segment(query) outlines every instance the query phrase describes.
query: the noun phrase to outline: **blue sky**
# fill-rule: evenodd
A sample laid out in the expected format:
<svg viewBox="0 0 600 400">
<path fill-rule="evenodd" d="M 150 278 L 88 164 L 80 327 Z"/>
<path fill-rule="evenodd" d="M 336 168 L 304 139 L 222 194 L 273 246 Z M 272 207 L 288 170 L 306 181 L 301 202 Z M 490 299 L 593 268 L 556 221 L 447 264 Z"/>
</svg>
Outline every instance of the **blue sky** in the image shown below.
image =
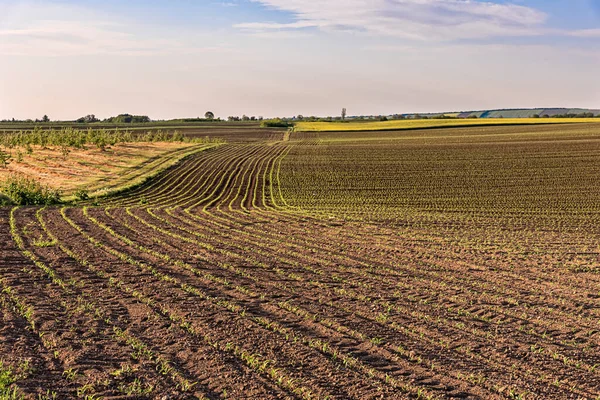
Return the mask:
<svg viewBox="0 0 600 400">
<path fill-rule="evenodd" d="M 221 116 L 248 114 L 257 116 L 336 115 L 343 106 L 355 115 L 519 107 L 600 107 L 600 0 L 524 0 L 502 1 L 452 0 L 93 0 L 0 0 L 0 118 L 35 118 L 45 114 L 57 119 L 72 119 L 91 113 L 104 117 L 124 112 L 149 114 L 153 119 L 203 115 L 208 109 Z"/>
</svg>

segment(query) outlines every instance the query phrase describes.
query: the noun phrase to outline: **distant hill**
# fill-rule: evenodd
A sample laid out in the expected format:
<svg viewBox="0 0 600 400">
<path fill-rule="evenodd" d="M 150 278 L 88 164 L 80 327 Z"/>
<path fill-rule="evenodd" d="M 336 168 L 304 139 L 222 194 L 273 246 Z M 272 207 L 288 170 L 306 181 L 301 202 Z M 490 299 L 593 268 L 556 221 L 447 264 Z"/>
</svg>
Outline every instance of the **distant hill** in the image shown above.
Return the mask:
<svg viewBox="0 0 600 400">
<path fill-rule="evenodd" d="M 467 118 L 471 117 L 484 118 L 528 118 L 535 116 L 543 117 L 570 116 L 587 114 L 595 116 L 600 116 L 600 109 L 562 108 L 539 108 L 535 109 L 504 109 L 458 112 L 436 113 L 408 114 L 402 114 L 406 117 L 413 117 L 417 115 L 432 117 L 444 115 L 450 117 Z"/>
</svg>

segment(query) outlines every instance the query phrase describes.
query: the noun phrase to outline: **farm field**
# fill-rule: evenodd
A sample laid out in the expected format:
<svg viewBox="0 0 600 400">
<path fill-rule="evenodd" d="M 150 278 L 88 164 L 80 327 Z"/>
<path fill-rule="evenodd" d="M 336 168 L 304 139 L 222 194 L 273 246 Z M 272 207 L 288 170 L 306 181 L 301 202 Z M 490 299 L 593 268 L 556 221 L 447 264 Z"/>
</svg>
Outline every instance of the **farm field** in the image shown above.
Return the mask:
<svg viewBox="0 0 600 400">
<path fill-rule="evenodd" d="M 375 131 L 434 128 L 443 127 L 464 127 L 487 126 L 520 125 L 556 124 L 583 123 L 600 123 L 600 118 L 484 118 L 482 119 L 412 119 L 381 121 L 316 122 L 298 122 L 296 125 L 296 130 L 302 132 L 346 131 Z"/>
<path fill-rule="evenodd" d="M 226 143 L 197 151 L 138 188 L 100 201 L 66 206 L 0 208 L 0 398 L 330 399 L 596 399 L 600 391 L 600 247 L 600 124 L 575 124 L 484 126 L 374 132 L 291 132 L 248 129 L 221 134 Z"/>
</svg>

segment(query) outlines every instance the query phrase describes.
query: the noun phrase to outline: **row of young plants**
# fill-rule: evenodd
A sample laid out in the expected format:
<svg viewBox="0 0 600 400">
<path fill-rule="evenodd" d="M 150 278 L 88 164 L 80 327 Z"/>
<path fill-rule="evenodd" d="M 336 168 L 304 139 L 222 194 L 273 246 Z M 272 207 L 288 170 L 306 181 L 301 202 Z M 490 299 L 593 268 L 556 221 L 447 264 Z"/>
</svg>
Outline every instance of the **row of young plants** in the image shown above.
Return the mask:
<svg viewBox="0 0 600 400">
<path fill-rule="evenodd" d="M 201 298 L 201 299 L 211 301 L 215 306 L 224 308 L 224 311 L 237 312 L 240 317 L 251 320 L 261 326 L 269 325 L 272 329 L 274 321 L 270 321 L 264 316 L 260 317 L 252 315 L 252 312 L 241 305 L 236 305 L 229 299 L 214 298 L 204 293 L 198 287 L 180 282 L 178 279 L 157 270 L 153 266 L 120 252 L 112 247 L 108 247 L 103 241 L 102 244 L 85 232 L 80 228 L 83 235 L 87 236 L 87 239 L 93 241 L 95 245 L 102 246 L 102 248 L 134 266 L 147 269 L 152 269 L 151 271 L 158 279 L 167 280 L 191 294 Z M 287 386 L 295 380 L 292 378 L 285 378 L 285 373 L 283 367 L 279 367 L 279 374 L 283 377 L 280 379 Z M 237 286 L 230 289 L 236 290 L 246 297 L 250 293 L 241 286 Z M 309 391 L 302 389 L 295 389 L 295 393 L 303 393 L 302 396 L 308 398 L 312 397 Z M 298 343 L 299 336 L 292 337 L 286 335 L 285 340 L 290 343 Z M 246 342 L 231 345 L 232 348 L 241 348 L 251 345 L 251 343 Z M 116 238 L 130 245 L 134 244 L 123 236 L 117 235 Z M 268 365 L 277 365 L 282 363 L 274 360 L 266 360 Z M 167 256 L 162 256 L 154 251 L 152 255 L 168 260 Z M 184 265 L 180 262 L 171 264 L 175 267 L 180 267 Z M 304 360 L 304 362 L 313 362 L 314 356 Z M 302 342 L 306 345 L 313 343 L 306 339 Z M 281 331 L 270 329 L 272 332 L 277 333 L 281 336 Z M 139 252 L 146 252 L 147 248 L 141 247 Z M 212 279 L 212 284 L 219 281 Z M 342 354 L 337 354 L 337 358 L 342 357 Z M 102 223 L 98 226 L 106 228 Z M 319 397 L 327 397 L 327 395 L 322 395 Z M 260 356 L 256 353 L 255 358 Z M 317 348 L 313 344 L 312 348 Z M 186 268 L 190 269 L 189 264 Z M 269 375 L 273 374 L 272 370 Z"/>
<path fill-rule="evenodd" d="M 473 335 L 483 337 L 488 337 L 492 340 L 495 340 L 493 336 L 490 337 L 489 332 L 481 331 L 477 329 L 473 329 Z M 442 326 L 452 324 L 452 321 L 445 320 L 438 317 L 437 322 Z M 410 309 L 399 309 L 396 311 L 410 315 L 415 315 L 414 311 Z M 458 316 L 464 317 L 471 314 L 467 312 L 465 315 L 465 310 L 458 308 L 456 312 Z M 426 321 L 429 317 L 430 313 L 419 313 L 419 316 L 421 319 Z M 467 328 L 461 323 L 457 323 L 457 328 L 459 325 L 463 325 L 460 329 L 464 330 L 468 333 L 471 331 Z M 475 322 L 483 320 L 476 315 L 473 315 L 469 318 L 473 318 Z M 341 289 L 337 292 L 347 295 L 348 291 Z M 391 308 L 391 305 L 387 304 L 383 304 L 389 308 Z M 365 299 L 368 301 L 373 301 L 373 299 Z M 381 316 L 385 315 L 383 312 L 379 315 Z M 317 290 L 317 292 L 323 292 L 321 291 Z M 316 289 L 320 289 L 317 286 Z M 422 332 L 420 335 L 423 336 Z"/>
<path fill-rule="evenodd" d="M 204 173 L 197 178 L 201 178 L 212 170 L 206 166 L 206 163 L 219 159 L 228 160 L 231 153 L 236 150 L 234 146 L 222 146 L 213 150 L 203 153 L 201 157 L 188 160 L 177 168 L 165 172 L 153 179 L 152 184 L 145 185 L 132 192 L 111 199 L 107 199 L 103 204 L 111 205 L 112 204 L 124 206 L 127 205 L 149 205 L 158 202 L 160 198 L 166 198 L 177 195 L 181 189 L 180 185 L 185 185 L 186 189 L 195 182 L 202 182 L 204 179 L 199 179 L 189 180 L 189 170 L 204 171 Z"/>
<path fill-rule="evenodd" d="M 386 376 L 372 368 L 362 364 L 362 362 L 355 360 L 353 356 L 343 354 L 346 352 L 340 352 L 337 346 L 333 346 L 319 340 L 314 340 L 310 338 L 305 338 L 300 333 L 296 333 L 291 329 L 282 327 L 281 323 L 288 324 L 282 321 L 271 320 L 263 316 L 252 316 L 253 312 L 245 308 L 245 314 L 249 316 L 262 325 L 266 325 L 270 329 L 274 327 L 280 327 L 276 330 L 286 335 L 286 340 L 290 340 L 296 342 L 301 338 L 300 342 L 314 348 L 316 343 L 321 343 L 324 345 L 316 347 L 321 351 L 330 355 L 335 359 L 340 359 L 344 361 L 345 366 L 349 364 L 358 366 L 364 371 L 368 370 L 370 375 L 376 376 L 379 374 L 382 380 L 390 384 L 394 382 L 394 386 L 403 387 L 391 376 Z M 94 217 L 88 216 L 88 218 L 116 238 L 134 248 L 138 249 L 140 254 L 149 253 L 168 262 L 175 268 L 182 267 L 192 271 L 195 275 L 203 277 L 207 272 L 194 270 L 189 264 L 179 260 L 175 260 L 170 256 L 158 252 L 136 242 L 116 232 L 104 223 L 100 222 Z M 256 289 L 249 288 L 241 284 L 235 285 L 229 278 L 228 280 L 211 278 L 211 282 L 225 286 L 223 290 L 232 290 L 239 293 L 239 295 L 242 299 L 248 296 L 261 298 L 262 299 L 270 297 L 273 293 L 272 288 L 257 292 Z M 283 310 L 289 311 L 285 305 L 278 304 L 275 308 L 279 308 L 279 314 Z M 164 247 L 168 246 L 167 244 L 154 238 L 153 242 Z M 251 280 L 252 283 L 257 284 L 262 281 L 259 277 Z M 241 278 L 248 278 L 248 273 L 240 273 Z M 111 220 L 115 220 L 114 215 L 108 214 L 108 216 Z M 232 268 L 223 266 L 224 270 L 225 269 L 231 272 Z M 132 232 L 136 229 L 132 226 L 128 226 Z M 127 225 L 122 220 L 119 225 Z M 210 259 L 203 260 L 209 262 Z M 328 331 L 332 327 L 327 327 Z M 426 389 L 421 389 L 423 393 Z"/>
<path fill-rule="evenodd" d="M 181 391 L 188 391 L 195 385 L 174 367 L 172 362 L 157 353 L 139 337 L 131 333 L 131 329 L 112 312 L 106 309 L 99 303 L 95 293 L 86 293 L 81 288 L 86 287 L 86 283 L 73 275 L 63 276 L 33 252 L 27 249 L 26 241 L 21 237 L 18 229 L 15 215 L 18 209 L 11 210 L 11 232 L 16 243 L 23 255 L 41 270 L 50 280 L 53 286 L 60 292 L 54 301 L 57 307 L 62 308 L 64 315 L 74 319 L 79 315 L 84 315 L 94 323 L 84 325 L 91 329 L 96 329 L 101 338 L 112 338 L 117 343 L 122 343 L 122 349 L 131 348 L 131 359 L 143 360 L 155 366 L 157 374 L 152 373 L 155 379 L 165 376 L 167 380 L 166 386 L 178 387 Z M 111 372 L 112 378 L 101 382 L 86 381 L 83 376 L 79 375 L 75 368 L 66 368 L 63 374 L 66 378 L 77 382 L 77 396 L 93 398 L 95 391 L 115 386 L 111 381 L 118 378 L 117 368 Z M 67 363 L 68 358 L 63 358 L 62 351 L 67 350 L 75 344 L 72 339 L 65 341 L 53 332 L 37 331 L 41 338 L 53 337 L 43 341 L 62 363 Z M 41 216 L 42 209 L 38 209 L 36 216 L 44 232 L 67 254 L 68 249 L 62 245 L 54 235 L 48 230 Z M 45 318 L 44 310 L 36 311 L 32 305 L 27 305 L 31 315 Z M 143 394 L 153 387 L 148 385 L 141 385 L 138 377 L 138 394 Z M 125 392 L 133 388 L 130 386 L 121 386 L 118 390 Z M 84 347 L 88 345 L 84 339 L 77 339 Z"/>
<path fill-rule="evenodd" d="M 366 135 L 346 141 L 331 140 L 320 146 L 297 145 L 285 162 L 285 177 L 282 190 L 291 203 L 318 213 L 328 210 L 332 213 L 394 218 L 394 214 L 408 210 L 447 213 L 487 213 L 493 215 L 502 215 L 508 213 L 524 213 L 529 216 L 553 215 L 555 219 L 569 218 L 575 215 L 597 215 L 597 205 L 590 194 L 597 171 L 597 141 L 591 141 L 589 136 L 568 130 L 564 133 L 555 132 L 553 138 L 537 137 L 525 143 L 520 136 L 512 137 L 513 142 L 490 142 L 489 135 L 481 135 L 468 143 L 454 142 L 447 143 L 445 138 L 414 137 L 411 141 L 400 135 L 377 142 L 365 144 Z"/>
</svg>

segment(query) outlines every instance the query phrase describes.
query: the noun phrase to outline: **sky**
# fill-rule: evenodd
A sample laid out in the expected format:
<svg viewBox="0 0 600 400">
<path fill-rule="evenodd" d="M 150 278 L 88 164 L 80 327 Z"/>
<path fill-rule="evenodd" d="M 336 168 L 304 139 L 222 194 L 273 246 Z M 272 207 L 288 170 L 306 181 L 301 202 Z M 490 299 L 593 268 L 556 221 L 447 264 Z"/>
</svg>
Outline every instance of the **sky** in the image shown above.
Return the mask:
<svg viewBox="0 0 600 400">
<path fill-rule="evenodd" d="M 0 119 L 40 118 L 45 114 L 54 120 L 68 120 L 91 114 L 104 118 L 122 113 L 149 115 L 153 119 L 203 116 L 209 110 L 222 117 L 240 115 L 271 117 L 300 115 L 336 116 L 344 106 L 350 115 L 372 115 L 420 112 L 465 111 L 498 108 L 572 107 L 600 108 L 600 0 L 193 0 L 0 0 Z"/>
</svg>

